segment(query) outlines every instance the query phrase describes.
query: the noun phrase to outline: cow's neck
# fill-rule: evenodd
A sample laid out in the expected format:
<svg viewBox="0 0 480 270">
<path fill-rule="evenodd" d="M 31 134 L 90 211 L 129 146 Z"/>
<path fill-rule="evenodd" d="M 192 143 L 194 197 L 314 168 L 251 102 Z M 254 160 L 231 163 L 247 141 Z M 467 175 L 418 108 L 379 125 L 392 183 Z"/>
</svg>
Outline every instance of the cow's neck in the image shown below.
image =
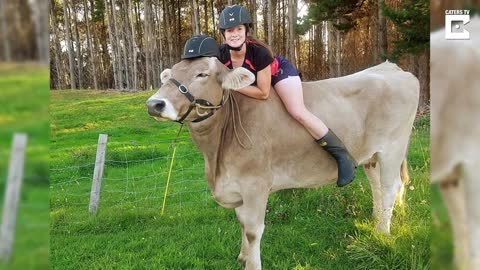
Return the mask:
<svg viewBox="0 0 480 270">
<path fill-rule="evenodd" d="M 222 136 L 227 114 L 228 114 L 227 104 L 215 113 L 213 116 L 199 123 L 189 123 L 188 126 L 192 140 L 203 155 L 205 160 L 205 164 L 206 178 L 209 186 L 212 191 L 215 190 L 215 183 L 218 167 L 218 162 L 223 140 Z"/>
</svg>

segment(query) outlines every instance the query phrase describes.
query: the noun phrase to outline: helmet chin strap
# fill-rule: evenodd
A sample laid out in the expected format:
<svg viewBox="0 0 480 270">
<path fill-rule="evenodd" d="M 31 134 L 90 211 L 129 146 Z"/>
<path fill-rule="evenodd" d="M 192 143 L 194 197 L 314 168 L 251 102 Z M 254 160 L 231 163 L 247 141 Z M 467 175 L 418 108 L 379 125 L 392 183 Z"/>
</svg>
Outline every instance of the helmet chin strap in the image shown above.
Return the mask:
<svg viewBox="0 0 480 270">
<path fill-rule="evenodd" d="M 228 49 L 230 50 L 237 51 L 241 51 L 241 50 L 243 46 L 244 43 L 245 45 L 245 41 L 238 47 L 231 47 L 231 46 L 227 44 Z"/>
</svg>

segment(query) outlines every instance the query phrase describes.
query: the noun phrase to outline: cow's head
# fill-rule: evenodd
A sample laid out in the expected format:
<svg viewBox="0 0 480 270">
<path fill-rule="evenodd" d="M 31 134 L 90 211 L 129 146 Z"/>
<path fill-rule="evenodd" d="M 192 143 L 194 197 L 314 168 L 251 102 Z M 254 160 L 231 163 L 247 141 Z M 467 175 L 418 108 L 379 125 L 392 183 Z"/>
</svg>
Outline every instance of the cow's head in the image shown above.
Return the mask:
<svg viewBox="0 0 480 270">
<path fill-rule="evenodd" d="M 184 115 L 184 121 L 192 121 L 199 118 L 198 111 L 195 109 L 188 111 L 192 104 L 192 99 L 206 101 L 212 105 L 212 106 L 222 104 L 224 90 L 237 90 L 245 87 L 251 84 L 254 80 L 254 75 L 249 71 L 243 68 L 238 68 L 231 70 L 225 67 L 217 58 L 211 57 L 204 57 L 191 60 L 184 60 L 174 65 L 172 69 L 166 69 L 161 74 L 162 86 L 156 93 L 147 100 L 147 107 L 149 115 L 160 121 L 163 120 L 180 121 Z"/>
</svg>

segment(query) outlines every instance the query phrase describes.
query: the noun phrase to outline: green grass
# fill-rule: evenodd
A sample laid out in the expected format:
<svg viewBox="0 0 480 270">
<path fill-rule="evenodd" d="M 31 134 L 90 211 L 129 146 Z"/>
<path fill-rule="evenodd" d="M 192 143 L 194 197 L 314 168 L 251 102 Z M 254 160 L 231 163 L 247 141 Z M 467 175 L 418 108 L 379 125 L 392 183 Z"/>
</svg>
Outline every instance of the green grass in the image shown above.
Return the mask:
<svg viewBox="0 0 480 270">
<path fill-rule="evenodd" d="M 51 91 L 51 152 L 50 156 L 51 174 L 51 260 L 55 269 L 241 269 L 236 260 L 240 247 L 240 228 L 233 210 L 220 208 L 213 200 L 204 180 L 203 159 L 191 142 L 186 129 L 181 132 L 164 216 L 160 214 L 173 149 L 168 146 L 178 131 L 178 124 L 157 122 L 146 115 L 145 102 L 153 91 L 132 94 L 102 91 Z M 269 198 L 265 232 L 262 241 L 262 262 L 265 269 L 429 269 L 431 231 L 430 227 L 429 144 L 429 119 L 420 119 L 412 137 L 409 158 L 409 164 L 412 181 L 408 188 L 406 209 L 397 209 L 392 220 L 392 236 L 386 237 L 374 232 L 371 192 L 363 171 L 359 169 L 358 178 L 353 185 L 343 189 L 328 186 L 317 189 L 289 190 L 274 193 Z M 109 134 L 106 167 L 98 216 L 88 216 L 88 204 L 97 142 L 99 133 Z"/>
<path fill-rule="evenodd" d="M 440 191 L 438 186 L 432 186 L 432 229 L 431 252 L 432 269 L 445 270 L 453 269 L 453 242 L 451 228 L 448 215 L 447 210 L 441 198 Z"/>
<path fill-rule="evenodd" d="M 22 132 L 28 135 L 25 164 L 24 181 L 19 206 L 13 254 L 10 264 L 0 263 L 0 269 L 48 269 L 50 265 L 49 260 L 49 210 L 48 201 L 49 197 L 48 184 L 48 133 L 49 128 L 48 123 L 49 84 L 48 69 L 32 64 L 0 64 L 0 97 L 2 106 L 0 108 L 0 211 L 3 211 L 5 183 L 13 133 Z"/>
</svg>

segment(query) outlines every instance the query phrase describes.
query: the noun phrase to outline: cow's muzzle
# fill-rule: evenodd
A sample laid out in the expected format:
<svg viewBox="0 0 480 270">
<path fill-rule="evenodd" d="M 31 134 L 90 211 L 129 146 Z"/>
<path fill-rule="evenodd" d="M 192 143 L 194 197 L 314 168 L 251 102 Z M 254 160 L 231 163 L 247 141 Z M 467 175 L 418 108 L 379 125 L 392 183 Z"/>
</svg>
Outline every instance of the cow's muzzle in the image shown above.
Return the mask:
<svg viewBox="0 0 480 270">
<path fill-rule="evenodd" d="M 146 104 L 147 106 L 147 110 L 149 115 L 153 116 L 160 117 L 166 106 L 166 102 L 164 100 L 154 99 L 149 99 Z"/>
</svg>

